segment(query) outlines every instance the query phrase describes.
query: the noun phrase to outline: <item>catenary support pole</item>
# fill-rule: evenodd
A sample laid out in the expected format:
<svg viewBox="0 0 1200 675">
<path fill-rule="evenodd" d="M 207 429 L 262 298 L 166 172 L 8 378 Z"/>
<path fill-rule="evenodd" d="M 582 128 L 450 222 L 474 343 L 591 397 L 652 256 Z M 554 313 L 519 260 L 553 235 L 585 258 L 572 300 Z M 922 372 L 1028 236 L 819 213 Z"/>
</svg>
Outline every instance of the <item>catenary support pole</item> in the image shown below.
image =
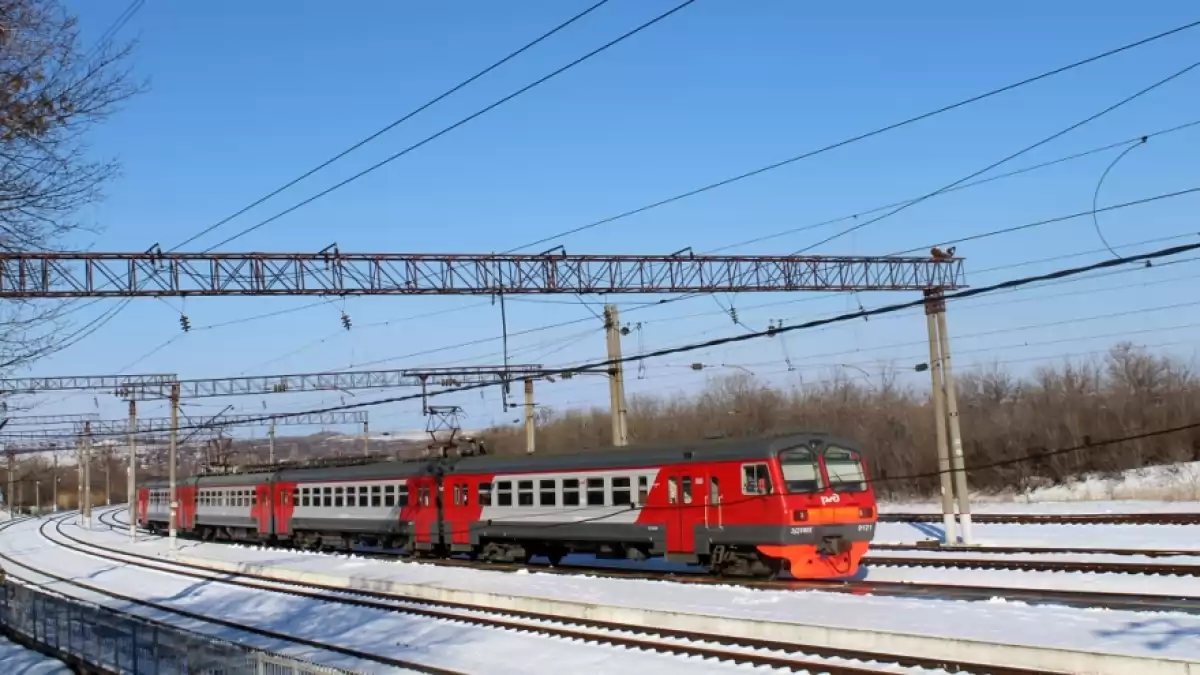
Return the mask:
<svg viewBox="0 0 1200 675">
<path fill-rule="evenodd" d="M 7 452 L 7 461 L 8 488 L 5 497 L 5 505 L 9 512 L 10 520 L 15 519 L 16 515 L 15 486 L 15 454 L 11 452 Z"/>
<path fill-rule="evenodd" d="M 105 506 L 111 506 L 112 500 L 111 474 L 112 454 L 110 448 L 106 447 L 103 452 L 104 462 L 105 484 Z"/>
<path fill-rule="evenodd" d="M 136 442 L 137 420 L 137 406 L 135 400 L 129 400 L 129 419 L 127 428 L 128 446 L 129 453 L 127 471 L 127 503 L 129 507 L 129 533 L 131 542 L 136 540 L 137 505 L 136 478 L 137 463 Z"/>
<path fill-rule="evenodd" d="M 961 526 L 963 544 L 968 546 L 973 544 L 968 488 L 963 451 L 955 385 L 951 363 L 951 353 L 945 313 L 944 300 L 943 305 L 937 316 L 938 330 L 943 369 L 942 373 L 946 395 L 946 407 L 949 424 L 949 434 L 951 465 L 954 475 L 955 490 L 957 494 L 959 515 Z"/>
<path fill-rule="evenodd" d="M 535 442 L 534 389 L 534 384 L 532 379 L 524 379 L 525 407 L 526 454 L 534 454 L 536 449 Z"/>
<path fill-rule="evenodd" d="M 937 312 L 944 303 L 944 298 L 927 292 L 925 308 L 926 313 L 930 355 L 929 366 L 932 382 L 932 400 L 935 418 L 937 462 L 939 474 L 944 530 L 944 540 L 947 545 L 957 543 L 953 485 L 947 433 L 947 423 L 944 392 L 942 380 L 942 364 L 936 317 Z"/>
<path fill-rule="evenodd" d="M 362 435 L 364 457 L 370 455 L 370 448 L 369 425 L 368 421 L 364 421 Z"/>
<path fill-rule="evenodd" d="M 35 505 L 34 507 L 36 516 L 40 518 L 41 516 L 40 488 L 40 479 L 35 482 Z"/>
<path fill-rule="evenodd" d="M 626 410 L 623 383 L 623 367 L 620 362 L 621 356 L 619 317 L 617 305 L 605 305 L 604 314 L 608 360 L 615 362 L 609 366 L 610 384 L 610 405 L 612 421 L 613 446 L 626 446 L 628 442 L 626 422 Z"/>
<path fill-rule="evenodd" d="M 83 459 L 84 463 L 83 472 L 84 478 L 83 499 L 84 525 L 86 529 L 91 529 L 92 519 L 92 492 L 91 479 L 92 445 L 90 422 L 84 422 L 83 451 Z"/>
<path fill-rule="evenodd" d="M 58 513 L 59 507 L 59 493 L 58 488 L 59 484 L 58 467 L 58 455 L 57 452 L 53 454 L 53 472 L 52 476 L 53 480 L 52 490 L 53 496 L 53 513 Z"/>
<path fill-rule="evenodd" d="M 174 552 L 177 548 L 177 520 L 178 516 L 177 489 L 176 481 L 177 465 L 178 415 L 179 411 L 180 386 L 177 382 L 171 385 L 170 400 L 170 411 L 171 425 L 169 447 L 168 471 L 169 493 L 169 519 L 168 523 L 169 549 Z"/>
<path fill-rule="evenodd" d="M 275 463 L 275 437 L 276 433 L 275 424 L 275 420 L 272 419 L 268 431 L 269 443 L 268 448 L 269 454 L 268 463 L 272 465 Z"/>
</svg>

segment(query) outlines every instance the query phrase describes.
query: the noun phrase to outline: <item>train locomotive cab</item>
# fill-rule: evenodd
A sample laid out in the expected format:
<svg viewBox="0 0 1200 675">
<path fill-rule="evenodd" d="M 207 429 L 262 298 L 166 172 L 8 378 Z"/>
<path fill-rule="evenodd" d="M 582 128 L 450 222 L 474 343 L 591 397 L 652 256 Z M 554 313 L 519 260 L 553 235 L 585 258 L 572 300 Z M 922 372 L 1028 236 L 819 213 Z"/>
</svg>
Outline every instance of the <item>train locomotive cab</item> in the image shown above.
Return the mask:
<svg viewBox="0 0 1200 675">
<path fill-rule="evenodd" d="M 806 444 L 780 450 L 771 464 L 771 475 L 754 477 L 757 482 L 756 491 L 767 494 L 776 493 L 784 510 L 783 525 L 779 533 L 779 543 L 760 544 L 756 547 L 762 555 L 780 563 L 796 578 L 834 578 L 854 575 L 874 535 L 877 512 L 873 489 L 867 479 L 866 467 L 860 452 L 844 441 L 811 438 Z"/>
</svg>

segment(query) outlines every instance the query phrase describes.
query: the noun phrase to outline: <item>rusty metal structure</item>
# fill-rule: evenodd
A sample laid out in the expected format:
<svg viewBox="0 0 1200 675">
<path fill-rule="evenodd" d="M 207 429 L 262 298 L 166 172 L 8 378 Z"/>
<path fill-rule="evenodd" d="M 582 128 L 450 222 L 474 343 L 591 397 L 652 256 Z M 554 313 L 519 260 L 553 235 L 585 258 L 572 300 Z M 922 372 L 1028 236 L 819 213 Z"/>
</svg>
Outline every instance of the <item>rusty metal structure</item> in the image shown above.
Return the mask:
<svg viewBox="0 0 1200 675">
<path fill-rule="evenodd" d="M 342 253 L 334 247 L 315 253 L 164 253 L 158 248 L 139 253 L 35 252 L 0 252 L 0 298 L 53 298 L 229 296 L 549 294 L 566 293 L 591 294 L 906 290 L 955 289 L 965 285 L 962 258 L 858 256 L 576 255 L 561 253 L 489 255 L 377 253 Z"/>
</svg>

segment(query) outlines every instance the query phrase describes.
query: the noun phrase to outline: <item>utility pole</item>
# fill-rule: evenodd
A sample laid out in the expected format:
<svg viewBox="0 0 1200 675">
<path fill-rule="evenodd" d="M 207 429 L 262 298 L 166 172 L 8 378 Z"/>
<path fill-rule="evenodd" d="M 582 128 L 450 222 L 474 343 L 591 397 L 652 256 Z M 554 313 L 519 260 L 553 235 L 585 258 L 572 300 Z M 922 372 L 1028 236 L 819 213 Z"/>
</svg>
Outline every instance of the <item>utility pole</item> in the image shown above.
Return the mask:
<svg viewBox="0 0 1200 675">
<path fill-rule="evenodd" d="M 954 473 L 954 480 L 958 498 L 959 515 L 964 545 L 969 546 L 973 544 L 968 486 L 965 468 L 955 384 L 952 372 L 948 331 L 943 300 L 942 310 L 937 314 L 938 329 L 943 369 L 942 373 L 946 395 L 946 410 L 949 421 L 949 432 L 951 467 Z"/>
<path fill-rule="evenodd" d="M 36 515 L 40 518 L 41 514 L 40 491 L 40 480 L 35 480 L 35 509 Z"/>
<path fill-rule="evenodd" d="M 624 392 L 623 367 L 621 363 L 621 350 L 618 309 L 616 305 L 606 304 L 604 310 L 604 318 L 606 334 L 608 360 L 612 362 L 608 367 L 610 378 L 610 406 L 611 410 L 613 446 L 627 446 L 628 440 L 626 422 L 626 409 Z"/>
<path fill-rule="evenodd" d="M 534 384 L 532 379 L 524 379 L 525 407 L 525 416 L 526 450 L 527 454 L 533 454 L 536 448 L 535 441 L 534 394 L 533 396 Z"/>
<path fill-rule="evenodd" d="M 57 453 L 53 453 L 53 483 L 52 488 L 54 504 L 52 509 L 53 513 L 58 513 L 59 506 L 58 489 L 59 482 Z"/>
<path fill-rule="evenodd" d="M 176 477 L 178 425 L 178 419 L 180 396 L 180 384 L 176 382 L 171 385 L 170 395 L 171 425 L 169 447 L 169 523 L 169 547 L 171 551 L 177 550 L 177 523 L 178 511 Z"/>
<path fill-rule="evenodd" d="M 112 495 L 111 484 L 111 449 L 106 446 L 103 454 L 104 460 L 105 484 L 106 488 L 105 501 L 105 506 L 111 506 Z"/>
<path fill-rule="evenodd" d="M 944 528 L 944 539 L 947 545 L 951 545 L 957 542 L 956 524 L 954 506 L 954 494 L 947 437 L 945 401 L 942 380 L 942 361 L 940 357 L 940 343 L 938 337 L 936 315 L 940 307 L 944 305 L 944 299 L 939 296 L 935 299 L 927 293 L 926 311 L 930 359 L 929 368 L 932 380 L 932 399 L 935 417 L 937 453 Z"/>
<path fill-rule="evenodd" d="M 137 421 L 137 408 L 136 401 L 132 399 L 129 402 L 129 416 L 127 432 L 129 451 L 127 474 L 127 503 L 129 507 L 129 531 L 131 544 L 136 538 L 137 506 L 136 497 L 136 475 L 137 463 L 136 443 Z"/>
<path fill-rule="evenodd" d="M 85 527 L 90 530 L 92 522 L 92 489 L 90 480 L 91 474 L 92 444 L 90 422 L 85 422 L 84 427 L 83 447 L 84 461 L 83 473 L 84 477 L 83 501 L 84 519 Z"/>
<path fill-rule="evenodd" d="M 274 456 L 275 454 L 275 438 L 276 434 L 275 425 L 275 421 L 273 418 L 270 422 L 270 426 L 268 431 L 269 441 L 269 459 L 268 463 L 272 466 L 275 462 Z"/>
<path fill-rule="evenodd" d="M 369 423 L 365 420 L 363 423 L 362 437 L 364 457 L 369 456 L 370 452 Z"/>
</svg>

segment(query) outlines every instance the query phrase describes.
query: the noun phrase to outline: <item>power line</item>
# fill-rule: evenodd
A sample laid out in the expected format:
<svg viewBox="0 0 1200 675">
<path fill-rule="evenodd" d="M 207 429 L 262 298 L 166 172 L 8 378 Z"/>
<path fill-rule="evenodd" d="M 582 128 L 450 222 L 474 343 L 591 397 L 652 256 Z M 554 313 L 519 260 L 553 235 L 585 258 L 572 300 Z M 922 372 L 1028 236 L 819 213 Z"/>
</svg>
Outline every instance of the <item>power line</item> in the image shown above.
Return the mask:
<svg viewBox="0 0 1200 675">
<path fill-rule="evenodd" d="M 739 335 L 723 337 L 640 353 L 620 358 L 589 362 L 574 366 L 547 370 L 543 375 L 557 376 L 578 374 L 588 371 L 595 371 L 619 364 L 630 363 L 789 333 L 866 317 L 880 316 L 924 305 L 927 301 L 923 298 L 918 300 L 888 305 L 842 314 L 834 317 L 814 320 L 799 324 Z M 1200 249 L 1200 243 L 1171 247 L 1118 259 L 1108 259 L 1084 266 L 1062 269 L 1047 273 L 1007 280 L 986 286 L 967 289 L 944 294 L 946 300 L 968 298 L 1049 280 L 1067 278 L 1088 272 L 1136 262 L 1148 261 Z M 244 420 L 248 422 L 267 421 L 281 417 L 358 409 L 498 386 L 500 382 L 483 382 L 436 390 L 420 394 L 406 395 L 307 410 L 303 411 L 270 414 Z"/>
<path fill-rule="evenodd" d="M 609 217 L 538 239 L 505 252 L 510 253 L 558 239 L 607 224 L 704 193 L 801 161 L 941 114 L 1051 77 L 1199 26 L 1199 20 L 1169 30 L 1022 80 L 892 124 L 855 136 L 728 178 L 649 204 Z"/>
<path fill-rule="evenodd" d="M 1199 60 L 1095 113 L 1031 144 L 939 189 L 897 207 L 886 213 L 844 229 L 796 252 L 801 254 L 901 212 L 928 199 L 962 184 L 1037 148 L 1053 141 L 1112 112 L 1169 83 L 1200 66 Z"/>
<path fill-rule="evenodd" d="M 610 0 L 600 0 L 507 55 L 437 96 L 433 98 L 304 173 L 173 247 L 170 251 L 179 249 L 269 200 L 369 143 L 420 113 L 457 92 L 584 17 L 608 2 Z"/>
<path fill-rule="evenodd" d="M 361 178 L 465 124 L 512 100 L 631 37 L 694 3 L 697 0 L 686 0 L 676 6 L 546 75 L 427 137 L 314 195 L 270 217 L 240 231 L 205 250 L 208 252 L 233 241 L 313 202 Z"/>
</svg>

